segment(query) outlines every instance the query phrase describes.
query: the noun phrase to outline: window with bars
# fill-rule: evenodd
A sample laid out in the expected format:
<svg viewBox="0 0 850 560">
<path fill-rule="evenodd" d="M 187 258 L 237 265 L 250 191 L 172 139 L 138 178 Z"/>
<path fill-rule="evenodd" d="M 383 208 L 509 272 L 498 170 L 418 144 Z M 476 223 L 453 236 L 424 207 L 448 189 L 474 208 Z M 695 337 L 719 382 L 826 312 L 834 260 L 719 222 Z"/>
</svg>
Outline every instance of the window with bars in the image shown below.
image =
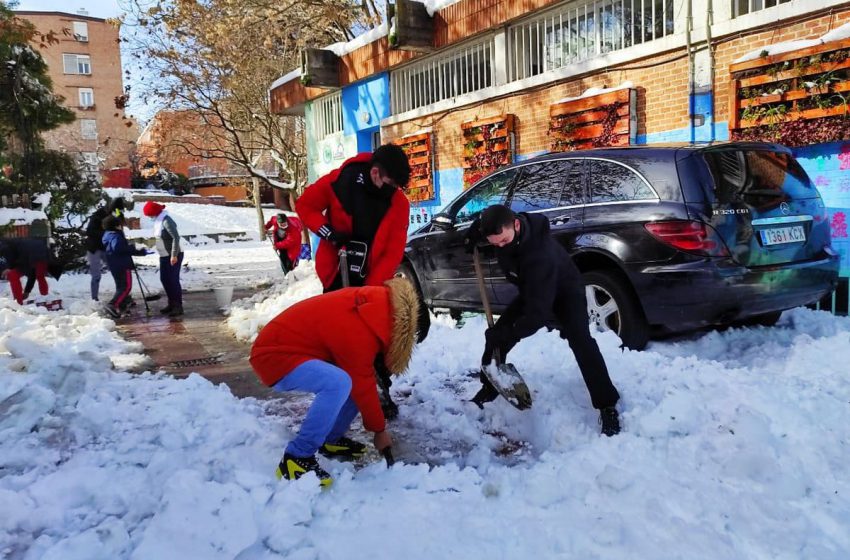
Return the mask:
<svg viewBox="0 0 850 560">
<path fill-rule="evenodd" d="M 315 138 L 320 139 L 325 137 L 343 131 L 343 118 L 341 92 L 337 92 L 314 100 L 312 107 Z"/>
<path fill-rule="evenodd" d="M 439 55 L 431 56 L 398 70 L 392 72 L 390 77 L 392 110 L 394 115 L 493 86 L 494 39 L 491 35 L 485 39 L 457 47 Z"/>
<path fill-rule="evenodd" d="M 674 0 L 603 0 L 582 3 L 574 3 L 513 26 L 507 30 L 507 51 L 508 81 L 515 81 L 534 76 L 603 54 L 674 34 Z"/>
<path fill-rule="evenodd" d="M 732 17 L 736 17 L 782 4 L 790 2 L 792 0 L 732 0 Z"/>
<path fill-rule="evenodd" d="M 63 52 L 63 65 L 65 74 L 82 74 L 87 75 L 91 74 L 91 63 L 89 55 L 65 54 Z"/>
</svg>

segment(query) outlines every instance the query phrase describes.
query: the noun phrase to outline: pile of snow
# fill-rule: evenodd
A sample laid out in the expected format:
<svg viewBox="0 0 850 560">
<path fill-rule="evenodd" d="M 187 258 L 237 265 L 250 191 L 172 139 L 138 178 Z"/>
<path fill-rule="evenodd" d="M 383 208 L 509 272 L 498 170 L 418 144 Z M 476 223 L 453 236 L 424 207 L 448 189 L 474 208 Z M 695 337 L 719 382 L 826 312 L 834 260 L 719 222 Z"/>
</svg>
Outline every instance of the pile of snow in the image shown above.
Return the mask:
<svg viewBox="0 0 850 560">
<path fill-rule="evenodd" d="M 43 211 L 20 208 L 0 208 L 0 227 L 11 225 L 17 226 L 31 224 L 37 220 L 47 220 L 47 216 Z"/>
<path fill-rule="evenodd" d="M 262 291 L 252 297 L 235 302 L 231 307 L 227 323 L 238 339 L 251 342 L 255 339 L 260 329 L 286 308 L 302 300 L 322 293 L 322 285 L 316 274 L 314 263 L 310 261 L 302 261 L 297 267 L 282 280 L 278 281 L 270 289 Z"/>
<path fill-rule="evenodd" d="M 788 41 L 766 46 L 749 52 L 732 62 L 737 63 L 753 60 L 767 56 L 771 56 L 820 45 L 828 42 L 841 40 L 850 38 L 850 23 L 847 23 L 815 39 L 811 39 Z"/>
<path fill-rule="evenodd" d="M 244 233 L 251 239 L 259 239 L 259 226 L 256 208 L 235 207 L 207 204 L 177 203 L 170 202 L 165 204 L 166 210 L 175 222 L 181 235 L 200 235 L 230 233 Z M 153 226 L 154 220 L 143 215 L 142 210 L 143 203 L 137 202 L 133 210 L 126 213 L 127 217 L 139 217 L 141 228 L 136 230 L 127 229 L 126 233 L 128 238 L 148 238 L 153 236 Z M 264 223 L 280 211 L 272 208 L 263 208 Z"/>
<path fill-rule="evenodd" d="M 572 354 L 556 333 L 540 333 L 520 343 L 510 356 L 533 389 L 534 408 L 521 412 L 498 400 L 481 411 L 469 402 L 479 383 L 468 371 L 478 362 L 486 323 L 478 316 L 460 327 L 441 317 L 414 356 L 410 370 L 392 386 L 402 414 L 390 427 L 398 464 L 389 471 L 379 460 L 357 471 L 349 464 L 321 459 L 336 481 L 324 492 L 312 476 L 296 482 L 276 482 L 272 473 L 308 402 L 304 397 L 265 403 L 236 397 L 196 375 L 180 380 L 154 375 L 132 376 L 110 368 L 135 349 L 115 338 L 109 321 L 90 315 L 30 313 L 0 302 L 0 549 L 7 558 L 181 558 L 230 559 L 317 558 L 409 559 L 460 558 L 846 558 L 850 549 L 850 486 L 845 467 L 850 448 L 850 385 L 839 364 L 850 362 L 850 319 L 802 309 L 786 313 L 776 328 L 733 329 L 671 342 L 654 342 L 643 352 L 621 351 L 613 333 L 595 335 L 622 396 L 624 434 L 609 439 L 599 435 L 596 417 Z M 267 295 L 282 307 L 288 295 L 315 293 L 317 281 L 308 274 Z M 262 315 L 271 314 L 259 298 L 242 308 Z"/>
</svg>

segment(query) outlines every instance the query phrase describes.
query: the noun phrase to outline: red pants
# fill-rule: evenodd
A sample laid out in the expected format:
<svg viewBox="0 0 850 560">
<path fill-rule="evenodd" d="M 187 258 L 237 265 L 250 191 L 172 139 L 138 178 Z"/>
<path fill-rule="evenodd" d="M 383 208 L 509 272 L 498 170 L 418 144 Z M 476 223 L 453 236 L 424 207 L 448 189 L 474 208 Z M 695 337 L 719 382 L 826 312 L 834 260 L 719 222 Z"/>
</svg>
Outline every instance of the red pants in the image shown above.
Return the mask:
<svg viewBox="0 0 850 560">
<path fill-rule="evenodd" d="M 23 289 L 21 281 L 22 276 L 27 275 L 16 269 L 10 269 L 8 272 L 8 278 L 14 299 L 20 304 L 23 304 Z M 48 294 L 48 284 L 46 279 L 47 265 L 47 261 L 40 261 L 35 263 L 34 267 L 36 279 L 38 284 L 40 294 L 44 296 Z"/>
</svg>

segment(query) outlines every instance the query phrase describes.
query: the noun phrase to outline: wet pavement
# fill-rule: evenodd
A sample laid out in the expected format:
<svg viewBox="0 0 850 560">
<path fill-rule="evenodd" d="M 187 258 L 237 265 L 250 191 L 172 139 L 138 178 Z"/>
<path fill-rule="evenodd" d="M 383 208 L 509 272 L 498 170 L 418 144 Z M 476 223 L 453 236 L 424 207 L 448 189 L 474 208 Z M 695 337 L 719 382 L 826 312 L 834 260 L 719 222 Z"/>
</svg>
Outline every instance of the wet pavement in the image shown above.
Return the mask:
<svg viewBox="0 0 850 560">
<path fill-rule="evenodd" d="M 237 397 L 269 397 L 271 392 L 257 380 L 248 363 L 250 345 L 236 339 L 225 323 L 226 315 L 218 308 L 214 293 L 210 291 L 184 293 L 184 316 L 177 318 L 168 318 L 158 311 L 166 305 L 165 300 L 149 302 L 150 313 L 146 313 L 143 302 L 139 301 L 131 316 L 117 321 L 118 329 L 125 338 L 143 343 L 145 355 L 146 353 L 154 365 L 143 368 L 149 370 L 164 371 L 176 377 L 184 377 L 195 372 L 215 383 L 225 383 Z M 233 300 L 252 296 L 255 290 L 237 290 L 233 293 Z"/>
</svg>

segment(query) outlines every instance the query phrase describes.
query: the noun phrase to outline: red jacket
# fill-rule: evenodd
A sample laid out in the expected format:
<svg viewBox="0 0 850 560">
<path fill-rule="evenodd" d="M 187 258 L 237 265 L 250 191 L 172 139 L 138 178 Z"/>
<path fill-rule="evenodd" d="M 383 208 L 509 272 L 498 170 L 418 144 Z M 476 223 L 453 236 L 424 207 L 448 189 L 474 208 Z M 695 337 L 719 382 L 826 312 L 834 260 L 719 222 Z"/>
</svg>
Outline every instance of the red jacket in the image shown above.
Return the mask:
<svg viewBox="0 0 850 560">
<path fill-rule="evenodd" d="M 392 197 L 389 209 L 382 220 L 369 249 L 365 286 L 376 286 L 393 277 L 402 259 L 406 242 L 409 217 L 409 201 L 399 188 Z M 337 232 L 350 235 L 353 228 L 352 216 L 347 213 L 333 191 L 333 184 L 344 167 L 352 163 L 367 163 L 371 161 L 371 153 L 361 153 L 343 163 L 340 168 L 320 178 L 306 189 L 296 203 L 296 209 L 302 221 L 311 231 L 316 232 L 326 223 Z M 338 249 L 331 243 L 323 239 L 319 243 L 315 259 L 317 273 L 324 287 L 331 285 L 339 272 Z M 357 188 L 356 184 L 349 188 Z"/>
<path fill-rule="evenodd" d="M 360 411 L 364 426 L 368 431 L 379 432 L 385 428 L 385 421 L 380 405 L 375 378 L 374 361 L 378 353 L 386 353 L 390 345 L 392 333 L 392 310 L 389 289 L 385 285 L 343 289 L 304 300 L 284 310 L 261 330 L 251 349 L 250 364 L 262 382 L 269 386 L 273 385 L 299 365 L 309 360 L 316 359 L 331 363 L 346 371 L 352 378 L 351 396 Z"/>
<path fill-rule="evenodd" d="M 287 220 L 288 226 L 285 237 L 281 240 L 277 235 L 280 228 L 278 223 L 277 216 L 273 216 L 265 225 L 265 229 L 273 228 L 273 237 L 275 250 L 286 251 L 290 260 L 295 263 L 300 253 L 302 239 L 301 234 L 303 227 L 300 220 L 295 217 L 287 216 Z"/>
</svg>

